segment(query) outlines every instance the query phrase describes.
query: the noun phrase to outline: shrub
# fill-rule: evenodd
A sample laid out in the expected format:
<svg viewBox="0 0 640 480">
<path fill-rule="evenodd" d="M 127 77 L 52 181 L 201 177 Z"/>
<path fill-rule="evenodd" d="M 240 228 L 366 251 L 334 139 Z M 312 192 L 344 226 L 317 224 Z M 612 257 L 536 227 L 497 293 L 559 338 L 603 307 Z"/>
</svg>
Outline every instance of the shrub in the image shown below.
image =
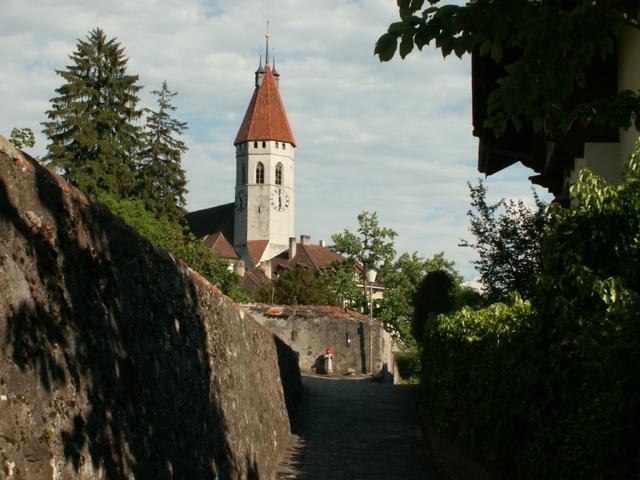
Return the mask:
<svg viewBox="0 0 640 480">
<path fill-rule="evenodd" d="M 498 303 L 479 310 L 464 309 L 452 315 L 440 315 L 426 332 L 423 359 L 423 378 L 427 411 L 436 429 L 477 456 L 496 478 L 637 478 L 640 466 L 640 316 L 640 150 L 630 160 L 621 185 L 612 186 L 588 171 L 583 171 L 572 191 L 573 209 L 554 207 L 542 241 L 542 267 L 529 303 L 514 297 L 510 303 Z"/>
<path fill-rule="evenodd" d="M 536 356 L 536 326 L 530 304 L 515 294 L 509 303 L 497 303 L 476 311 L 466 307 L 452 315 L 440 315 L 433 326 L 426 332 L 423 353 L 423 383 L 425 391 L 424 407 L 434 427 L 452 441 L 466 448 L 488 465 L 499 465 L 500 470 L 515 470 L 513 462 L 523 445 L 522 433 L 525 429 L 528 416 L 527 402 L 537 378 L 536 364 L 530 360 Z"/>
<path fill-rule="evenodd" d="M 420 353 L 416 350 L 409 350 L 405 351 L 394 352 L 394 359 L 399 373 L 402 380 L 407 383 L 417 383 L 420 381 L 421 373 L 421 364 Z"/>
</svg>

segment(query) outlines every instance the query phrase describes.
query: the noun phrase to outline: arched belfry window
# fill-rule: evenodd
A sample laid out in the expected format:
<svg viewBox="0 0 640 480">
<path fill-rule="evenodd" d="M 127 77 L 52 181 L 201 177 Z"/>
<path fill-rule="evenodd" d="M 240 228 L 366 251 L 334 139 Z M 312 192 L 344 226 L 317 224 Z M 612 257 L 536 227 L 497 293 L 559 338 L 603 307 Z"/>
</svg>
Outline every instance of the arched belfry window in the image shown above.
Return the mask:
<svg viewBox="0 0 640 480">
<path fill-rule="evenodd" d="M 256 167 L 256 183 L 259 184 L 264 184 L 264 166 L 262 162 L 258 162 L 257 166 Z"/>
<path fill-rule="evenodd" d="M 283 167 L 282 163 L 278 163 L 276 166 L 275 171 L 275 184 L 278 185 L 282 185 L 283 177 Z"/>
</svg>

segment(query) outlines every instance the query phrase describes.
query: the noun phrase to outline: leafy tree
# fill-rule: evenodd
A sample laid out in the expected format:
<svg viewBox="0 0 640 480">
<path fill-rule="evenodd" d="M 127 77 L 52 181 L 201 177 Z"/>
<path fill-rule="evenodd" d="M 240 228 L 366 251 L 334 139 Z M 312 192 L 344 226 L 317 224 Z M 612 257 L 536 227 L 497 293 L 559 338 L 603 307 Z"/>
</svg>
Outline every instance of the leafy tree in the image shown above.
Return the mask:
<svg viewBox="0 0 640 480">
<path fill-rule="evenodd" d="M 458 285 L 455 289 L 454 287 L 452 302 L 453 300 L 453 307 L 452 311 L 457 311 L 465 307 L 468 307 L 473 309 L 478 308 L 482 308 L 488 305 L 488 302 L 481 292 L 472 287 L 463 285 Z"/>
<path fill-rule="evenodd" d="M 243 298 L 238 286 L 240 279 L 237 275 L 229 271 L 227 263 L 217 257 L 200 241 L 178 224 L 166 217 L 157 217 L 154 213 L 147 210 L 143 200 L 130 198 L 126 199 L 119 198 L 115 195 L 104 192 L 98 192 L 98 198 L 127 223 L 137 229 L 140 234 L 184 261 L 192 268 L 233 298 L 238 297 Z"/>
<path fill-rule="evenodd" d="M 423 275 L 417 278 L 416 285 L 421 280 L 425 273 L 434 272 L 440 270 L 446 271 L 452 278 L 455 286 L 461 285 L 464 280 L 463 276 L 459 272 L 455 267 L 455 262 L 446 259 L 443 252 L 439 252 L 432 257 L 425 260 L 425 265 Z"/>
<path fill-rule="evenodd" d="M 414 307 L 413 316 L 411 324 L 411 331 L 413 336 L 419 344 L 422 344 L 423 337 L 428 324 L 433 324 L 437 315 L 451 312 L 454 306 L 453 297 L 453 292 L 455 288 L 455 282 L 453 276 L 445 270 L 439 269 L 434 271 L 428 272 L 420 282 L 415 292 L 414 299 Z"/>
<path fill-rule="evenodd" d="M 141 110 L 137 109 L 138 99 L 137 93 L 142 87 L 137 84 L 138 76 L 127 74 L 127 59 L 124 54 L 124 48 L 114 39 L 108 40 L 100 28 L 91 31 L 86 40 L 79 40 L 76 51 L 69 56 L 73 64 L 55 72 L 66 82 L 55 91 L 59 95 L 51 99 L 51 109 L 46 112 L 49 121 L 43 123 L 45 133 L 50 141 L 46 158 L 50 166 L 61 171 L 66 179 L 90 194 L 95 194 L 101 190 L 121 196 L 128 196 L 133 190 L 136 180 L 136 157 L 141 147 L 141 130 L 134 122 L 141 116 Z"/>
<path fill-rule="evenodd" d="M 569 2 L 546 0 L 533 2 L 528 0 L 482 0 L 461 5 L 434 6 L 440 0 L 429 0 L 430 6 L 424 9 L 425 0 L 398 0 L 400 21 L 392 24 L 376 43 L 375 52 L 382 62 L 390 60 L 398 50 L 403 59 L 417 46 L 420 50 L 433 41 L 445 57 L 454 52 L 458 57 L 476 50 L 480 56 L 487 56 L 504 67 L 504 73 L 488 100 L 488 117 L 484 126 L 493 129 L 499 137 L 511 122 L 518 131 L 525 122 L 530 124 L 535 132 L 543 132 L 547 138 L 558 139 L 578 120 L 585 124 L 601 124 L 628 127 L 633 123 L 640 129 L 640 96 L 637 92 L 625 91 L 610 99 L 593 99 L 576 104 L 576 92 L 585 88 L 586 71 L 589 66 L 614 54 L 616 41 L 625 25 L 637 28 L 640 5 L 637 1 L 605 0 L 578 0 Z"/>
<path fill-rule="evenodd" d="M 181 219 L 185 211 L 186 177 L 181 165 L 182 156 L 188 149 L 184 142 L 178 138 L 187 128 L 186 123 L 172 118 L 171 113 L 177 109 L 172 103 L 173 98 L 178 94 L 170 91 L 165 80 L 162 85 L 161 89 L 152 91 L 157 97 L 158 111 L 147 109 L 148 115 L 146 119 L 145 144 L 142 154 L 142 161 L 140 171 L 142 182 L 140 196 L 145 199 L 147 207 L 158 215 L 165 215 L 174 220 Z"/>
<path fill-rule="evenodd" d="M 393 241 L 398 234 L 390 228 L 380 226 L 376 211 L 372 213 L 364 211 L 357 216 L 358 225 L 357 234 L 346 230 L 341 234 L 335 234 L 331 237 L 334 244 L 332 249 L 359 264 L 365 272 L 371 269 L 381 271 L 390 265 L 396 253 L 394 247 Z"/>
<path fill-rule="evenodd" d="M 536 209 L 529 209 L 522 200 L 515 201 L 503 199 L 492 205 L 487 204 L 486 197 L 487 188 L 480 180 L 477 186 L 469 185 L 472 209 L 468 213 L 470 220 L 470 231 L 475 238 L 473 242 L 461 240 L 460 246 L 474 248 L 480 259 L 473 262 L 477 266 L 486 295 L 494 301 L 507 299 L 511 292 L 518 291 L 525 299 L 530 296 L 533 283 L 540 270 L 540 244 L 546 218 L 547 205 L 533 192 Z"/>
<path fill-rule="evenodd" d="M 353 260 L 347 259 L 343 261 L 337 261 L 320 270 L 317 275 L 318 280 L 327 288 L 331 295 L 329 303 L 352 308 L 365 304 L 364 292 L 357 285 L 355 279 L 355 265 Z"/>
<path fill-rule="evenodd" d="M 376 314 L 378 318 L 384 322 L 388 329 L 395 333 L 402 347 L 406 349 L 413 349 L 417 346 L 415 341 L 420 339 L 413 335 L 411 326 L 414 315 L 414 307 L 416 291 L 424 276 L 432 272 L 442 269 L 447 272 L 456 287 L 463 281 L 462 277 L 455 267 L 454 262 L 445 259 L 443 251 L 425 260 L 415 252 L 411 254 L 404 253 L 393 263 L 392 268 L 387 269 L 384 276 L 385 294 L 378 307 Z"/>
<path fill-rule="evenodd" d="M 272 303 L 288 305 L 322 305 L 335 304 L 336 298 L 323 282 L 316 277 L 311 271 L 300 267 L 297 267 L 286 272 L 279 277 L 273 286 L 263 293 Z"/>
<path fill-rule="evenodd" d="M 10 135 L 10 141 L 16 148 L 21 149 L 26 148 L 24 147 L 33 148 L 35 145 L 35 137 L 33 131 L 29 128 L 12 128 Z"/>
</svg>

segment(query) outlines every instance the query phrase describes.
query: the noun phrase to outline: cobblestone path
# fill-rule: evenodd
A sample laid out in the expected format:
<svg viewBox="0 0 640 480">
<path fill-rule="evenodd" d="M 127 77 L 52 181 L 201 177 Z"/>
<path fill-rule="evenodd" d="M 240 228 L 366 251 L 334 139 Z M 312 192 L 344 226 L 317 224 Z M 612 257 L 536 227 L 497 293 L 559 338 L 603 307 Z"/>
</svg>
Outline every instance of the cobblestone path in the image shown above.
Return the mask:
<svg viewBox="0 0 640 480">
<path fill-rule="evenodd" d="M 332 379 L 303 376 L 305 390 L 304 399 L 294 427 L 294 438 L 280 467 L 278 479 L 330 480 L 334 479 L 357 480 L 421 479 L 428 480 L 442 480 L 429 460 L 426 446 L 416 420 L 415 405 L 417 390 L 411 386 L 396 386 L 355 379 Z"/>
</svg>

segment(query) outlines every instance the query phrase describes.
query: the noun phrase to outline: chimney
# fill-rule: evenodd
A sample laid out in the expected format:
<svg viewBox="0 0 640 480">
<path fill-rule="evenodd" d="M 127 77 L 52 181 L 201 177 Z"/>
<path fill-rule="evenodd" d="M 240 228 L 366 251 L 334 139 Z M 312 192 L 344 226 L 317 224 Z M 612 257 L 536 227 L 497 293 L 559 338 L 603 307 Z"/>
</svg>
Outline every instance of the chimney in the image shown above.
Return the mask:
<svg viewBox="0 0 640 480">
<path fill-rule="evenodd" d="M 300 243 L 303 245 L 309 245 L 310 243 L 310 236 L 306 235 L 301 235 L 300 238 Z"/>
<path fill-rule="evenodd" d="M 290 237 L 289 240 L 289 250 L 288 257 L 289 259 L 293 259 L 296 255 L 297 244 L 296 243 L 296 237 Z"/>
<path fill-rule="evenodd" d="M 322 247 L 326 247 L 326 244 L 324 240 L 320 240 L 319 242 L 319 246 Z"/>
<path fill-rule="evenodd" d="M 241 277 L 243 277 L 245 273 L 245 265 L 243 260 L 239 260 L 236 264 L 235 266 L 236 274 Z"/>
</svg>

